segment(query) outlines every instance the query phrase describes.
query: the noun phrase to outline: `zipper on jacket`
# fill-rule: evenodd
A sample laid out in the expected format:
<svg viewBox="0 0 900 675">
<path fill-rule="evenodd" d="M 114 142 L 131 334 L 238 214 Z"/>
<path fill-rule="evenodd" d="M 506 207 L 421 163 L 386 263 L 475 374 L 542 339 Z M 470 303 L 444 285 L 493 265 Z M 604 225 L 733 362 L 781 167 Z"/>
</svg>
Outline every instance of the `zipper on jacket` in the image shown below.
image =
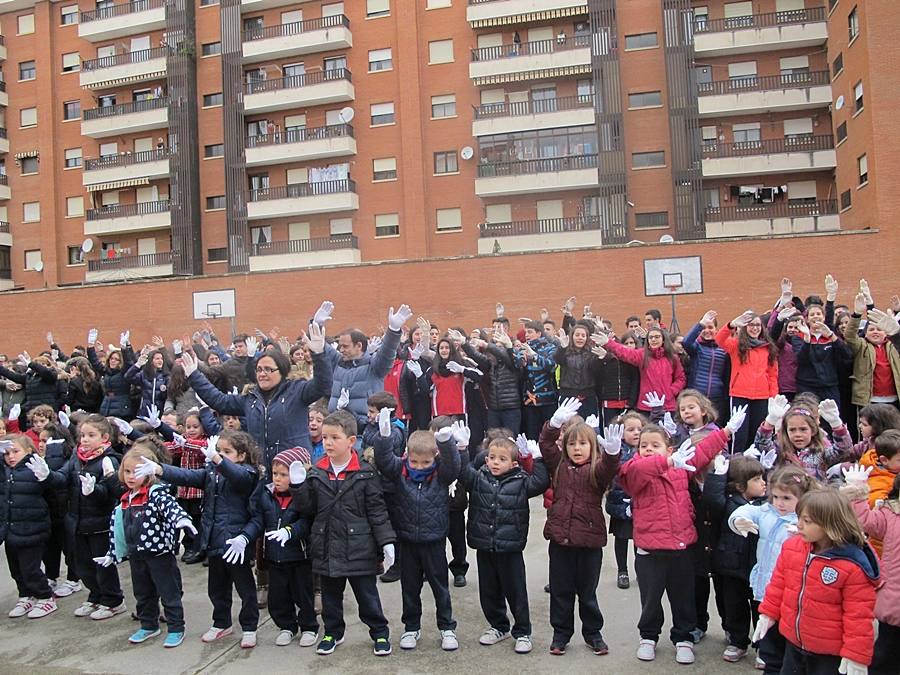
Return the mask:
<svg viewBox="0 0 900 675">
<path fill-rule="evenodd" d="M 795 633 L 801 649 L 804 649 L 803 642 L 800 632 L 800 625 L 802 609 L 802 602 L 806 587 L 807 574 L 811 564 L 816 555 L 809 553 L 803 571 L 803 577 L 797 603 L 797 617 L 795 623 Z"/>
<path fill-rule="evenodd" d="M 711 397 L 711 390 L 712 378 L 714 370 L 716 353 L 715 347 L 712 351 L 712 353 L 709 370 L 707 378 L 708 381 L 707 386 L 707 397 Z"/>
</svg>

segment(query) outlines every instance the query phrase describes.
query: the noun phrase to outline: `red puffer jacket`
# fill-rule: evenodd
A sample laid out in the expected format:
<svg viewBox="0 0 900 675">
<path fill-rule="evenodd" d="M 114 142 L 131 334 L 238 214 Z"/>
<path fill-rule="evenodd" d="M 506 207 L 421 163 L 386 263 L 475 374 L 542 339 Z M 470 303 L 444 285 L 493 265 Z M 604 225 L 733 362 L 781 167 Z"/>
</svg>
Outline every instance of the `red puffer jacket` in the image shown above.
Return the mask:
<svg viewBox="0 0 900 675">
<path fill-rule="evenodd" d="M 636 545 L 645 550 L 684 550 L 698 539 L 694 524 L 694 509 L 689 491 L 689 471 L 668 466 L 668 457 L 657 455 L 643 457 L 636 453 L 633 458 L 624 464 L 619 471 L 619 483 L 632 498 L 633 537 Z M 709 435 L 696 445 L 696 453 L 690 464 L 702 471 L 727 445 L 728 435 L 724 430 L 718 430 Z"/>
<path fill-rule="evenodd" d="M 640 383 L 637 406 L 640 410 L 651 411 L 643 402 L 645 397 L 650 391 L 665 396 L 665 410 L 671 412 L 676 411 L 677 397 L 686 385 L 686 376 L 680 360 L 676 357 L 671 359 L 666 356 L 662 348 L 651 349 L 651 355 L 645 367 L 644 362 L 644 349 L 633 349 L 611 340 L 604 348 L 618 359 L 623 362 L 639 368 L 640 372 Z"/>
<path fill-rule="evenodd" d="M 716 342 L 729 354 L 731 362 L 731 375 L 729 389 L 729 395 L 754 400 L 771 398 L 778 394 L 778 362 L 769 363 L 768 359 L 769 353 L 766 346 L 753 347 L 748 351 L 746 363 L 741 361 L 738 348 L 738 339 L 732 335 L 732 331 L 727 324 L 720 329 L 715 337 Z"/>
<path fill-rule="evenodd" d="M 864 549 L 851 545 L 836 547 L 815 555 L 811 545 L 800 536 L 795 536 L 784 543 L 762 603 L 758 612 L 779 621 L 779 630 L 786 639 L 801 649 L 818 654 L 835 655 L 864 664 L 871 663 L 874 638 L 873 620 L 879 574 L 877 557 L 868 545 Z"/>
</svg>

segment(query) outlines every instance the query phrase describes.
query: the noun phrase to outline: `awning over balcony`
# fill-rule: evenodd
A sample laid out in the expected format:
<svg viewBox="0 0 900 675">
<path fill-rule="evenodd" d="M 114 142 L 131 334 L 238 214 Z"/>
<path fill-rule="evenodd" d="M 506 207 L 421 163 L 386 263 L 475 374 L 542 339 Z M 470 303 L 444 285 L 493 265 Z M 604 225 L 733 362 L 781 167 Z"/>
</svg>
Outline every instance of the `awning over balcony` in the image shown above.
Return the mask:
<svg viewBox="0 0 900 675">
<path fill-rule="evenodd" d="M 124 84 L 131 82 L 166 78 L 167 74 L 165 69 L 160 71 L 146 74 L 134 75 L 106 80 L 90 84 L 90 88 L 104 88 Z"/>
<path fill-rule="evenodd" d="M 560 8 L 551 10 L 544 10 L 523 14 L 509 15 L 497 17 L 481 19 L 477 19 L 469 22 L 472 28 L 479 28 L 516 23 L 531 23 L 587 14 L 588 10 L 587 3 L 581 6 Z"/>
<path fill-rule="evenodd" d="M 88 191 L 92 192 L 113 190 L 118 189 L 137 186 L 148 185 L 150 181 L 148 177 L 142 177 L 140 178 L 124 179 L 122 180 L 91 184 L 85 186 Z"/>
</svg>

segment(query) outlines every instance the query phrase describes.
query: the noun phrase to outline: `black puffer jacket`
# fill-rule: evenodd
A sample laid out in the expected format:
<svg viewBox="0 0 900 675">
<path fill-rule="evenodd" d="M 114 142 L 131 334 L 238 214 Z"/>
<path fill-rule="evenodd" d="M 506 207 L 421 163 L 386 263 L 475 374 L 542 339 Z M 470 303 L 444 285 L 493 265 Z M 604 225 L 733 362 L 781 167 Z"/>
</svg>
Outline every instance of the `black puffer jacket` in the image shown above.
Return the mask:
<svg viewBox="0 0 900 675">
<path fill-rule="evenodd" d="M 141 395 L 139 410 L 139 414 L 148 409 L 150 405 L 156 405 L 159 411 L 163 411 L 168 393 L 169 374 L 163 369 L 154 370 L 140 368 L 135 363 L 125 374 L 125 381 L 140 387 Z"/>
<path fill-rule="evenodd" d="M 296 506 L 300 513 L 312 519 L 309 551 L 312 559 L 314 573 L 332 577 L 374 575 L 382 556 L 382 547 L 396 541 L 396 536 L 391 526 L 378 478 L 374 469 L 353 452 L 350 463 L 338 477 L 333 474 L 328 456 L 324 457 L 312 468 L 303 484 L 290 486 Z"/>
<path fill-rule="evenodd" d="M 758 536 L 754 534 L 744 537 L 733 532 L 727 524 L 730 516 L 738 507 L 751 503 L 758 506 L 766 502 L 763 498 L 749 502 L 740 494 L 726 490 L 727 476 L 710 473 L 705 481 L 702 500 L 712 516 L 717 519 L 720 525 L 717 541 L 713 547 L 711 565 L 713 572 L 726 576 L 739 578 L 749 582 L 750 573 L 756 562 L 756 551 Z"/>
<path fill-rule="evenodd" d="M 579 350 L 573 346 L 565 348 L 558 348 L 554 355 L 555 362 L 560 365 L 559 391 L 561 396 L 568 396 L 593 393 L 595 386 L 595 377 L 598 370 L 598 359 L 587 346 Z"/>
<path fill-rule="evenodd" d="M 277 563 L 293 563 L 307 560 L 309 525 L 308 519 L 300 514 L 290 497 L 286 507 L 282 507 L 274 492 L 274 485 L 260 482 L 251 499 L 251 520 L 247 530 L 253 537 L 262 536 L 267 532 L 286 527 L 290 528 L 291 538 L 283 545 L 276 541 L 264 539 L 264 557 L 266 561 Z"/>
<path fill-rule="evenodd" d="M 87 351 L 89 360 L 93 369 L 99 375 L 103 393 L 103 398 L 100 405 L 100 414 L 129 420 L 133 418 L 134 414 L 130 396 L 131 385 L 125 378 L 125 373 L 134 360 L 133 351 L 129 348 L 122 351 L 123 367 L 116 369 L 109 369 L 100 361 L 94 348 L 90 347 Z"/>
<path fill-rule="evenodd" d="M 628 401 L 628 408 L 636 408 L 640 382 L 640 372 L 637 367 L 622 362 L 608 354 L 605 358 L 600 360 L 596 374 L 596 388 L 598 399 L 602 401 L 618 401 L 623 400 Z"/>
<path fill-rule="evenodd" d="M 103 399 L 103 394 L 100 384 L 95 382 L 88 392 L 84 381 L 81 376 L 77 376 L 69 380 L 66 401 L 71 410 L 83 410 L 89 413 L 95 413 L 99 412 L 101 403 Z"/>
<path fill-rule="evenodd" d="M 40 405 L 48 405 L 58 412 L 65 398 L 60 399 L 58 384 L 58 372 L 53 368 L 48 368 L 32 361 L 28 366 L 28 370 L 23 374 L 0 366 L 0 376 L 4 377 L 19 384 L 24 385 L 25 391 L 25 398 L 22 408 L 20 428 L 26 428 L 24 423 L 30 410 Z"/>
<path fill-rule="evenodd" d="M 452 442 L 437 444 L 440 454 L 434 470 L 424 481 L 418 482 L 411 478 L 404 461 L 394 455 L 389 438 L 378 436 L 375 440 L 375 457 L 376 463 L 383 476 L 394 482 L 395 490 L 397 536 L 402 542 L 423 543 L 443 540 L 449 533 L 449 498 L 448 487 L 458 477 L 461 459 L 460 453 Z"/>
<path fill-rule="evenodd" d="M 529 525 L 529 499 L 543 493 L 550 485 L 549 475 L 543 461 L 538 459 L 534 463 L 533 474 L 527 474 L 519 466 L 498 477 L 492 476 L 486 464 L 477 469 L 467 462 L 462 467 L 459 480 L 469 492 L 469 510 L 467 528 L 467 543 L 472 549 L 501 553 L 523 551 L 526 544 Z"/>
<path fill-rule="evenodd" d="M 485 399 L 489 410 L 506 410 L 520 408 L 522 404 L 521 385 L 521 370 L 518 365 L 512 349 L 507 349 L 493 345 L 487 345 L 486 354 L 491 363 L 489 376 L 490 380 L 490 385 L 487 390 Z"/>
<path fill-rule="evenodd" d="M 66 526 L 69 534 L 92 534 L 108 531 L 110 515 L 123 490 L 118 478 L 119 457 L 109 446 L 104 452 L 86 462 L 82 462 L 75 452 L 59 472 L 51 472 L 50 480 L 54 486 L 66 485 L 68 492 L 69 511 L 66 516 Z M 82 484 L 79 477 L 83 475 L 93 475 L 96 481 L 94 491 L 88 496 L 82 495 Z M 104 479 L 102 471 L 102 459 L 108 456 L 112 461 L 114 472 Z"/>
<path fill-rule="evenodd" d="M 5 461 L 0 458 L 0 542 L 19 547 L 32 547 L 41 545 L 49 539 L 51 526 L 49 506 L 45 494 L 52 489 L 48 481 L 39 482 L 33 472 L 25 465 L 35 455 L 29 452 L 13 467 L 8 467 Z"/>
</svg>

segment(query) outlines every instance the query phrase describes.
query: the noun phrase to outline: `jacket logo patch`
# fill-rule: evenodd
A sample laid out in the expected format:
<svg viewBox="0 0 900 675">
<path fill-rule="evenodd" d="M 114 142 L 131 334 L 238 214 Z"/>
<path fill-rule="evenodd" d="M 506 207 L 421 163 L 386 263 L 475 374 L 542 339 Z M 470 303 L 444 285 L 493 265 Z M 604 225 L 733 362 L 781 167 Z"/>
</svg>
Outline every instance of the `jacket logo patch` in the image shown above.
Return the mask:
<svg viewBox="0 0 900 675">
<path fill-rule="evenodd" d="M 824 584 L 829 585 L 833 584 L 838 580 L 839 574 L 837 570 L 829 566 L 825 566 L 822 570 L 820 574 L 821 579 Z"/>
</svg>

